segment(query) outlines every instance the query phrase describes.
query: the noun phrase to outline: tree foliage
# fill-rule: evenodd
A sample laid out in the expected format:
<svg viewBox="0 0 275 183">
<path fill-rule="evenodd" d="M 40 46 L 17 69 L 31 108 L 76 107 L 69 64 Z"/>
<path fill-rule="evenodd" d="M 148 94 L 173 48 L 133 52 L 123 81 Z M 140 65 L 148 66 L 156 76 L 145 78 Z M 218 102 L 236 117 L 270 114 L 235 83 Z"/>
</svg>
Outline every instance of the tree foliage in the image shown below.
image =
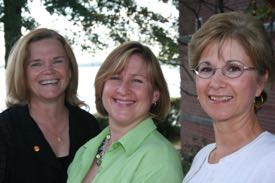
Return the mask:
<svg viewBox="0 0 275 183">
<path fill-rule="evenodd" d="M 109 46 L 108 40 L 112 40 L 117 44 L 122 43 L 131 39 L 136 38 L 150 45 L 159 46 L 160 50 L 161 61 L 171 61 L 178 62 L 178 55 L 176 37 L 171 33 L 171 29 L 177 31 L 177 20 L 170 17 L 163 17 L 161 14 L 151 11 L 146 7 L 139 6 L 135 0 L 53 0 L 41 0 L 47 11 L 51 14 L 56 14 L 60 16 L 64 16 L 75 25 L 82 26 L 86 42 L 80 44 L 83 49 L 91 49 L 91 45 L 96 45 L 96 48 L 103 49 Z M 5 59 L 7 59 L 8 53 L 14 43 L 22 34 L 21 32 L 22 28 L 29 30 L 37 26 L 37 24 L 32 17 L 29 16 L 28 0 L 3 0 L 3 2 L 0 1 L 0 22 L 2 22 L 4 26 L 6 52 Z M 106 27 L 108 31 L 108 35 L 104 36 L 100 33 L 94 32 L 95 29 L 100 26 Z M 76 43 L 80 36 L 78 33 L 75 33 L 73 38 L 70 38 L 72 42 Z M 169 22 L 174 22 L 172 27 L 167 27 Z"/>
</svg>

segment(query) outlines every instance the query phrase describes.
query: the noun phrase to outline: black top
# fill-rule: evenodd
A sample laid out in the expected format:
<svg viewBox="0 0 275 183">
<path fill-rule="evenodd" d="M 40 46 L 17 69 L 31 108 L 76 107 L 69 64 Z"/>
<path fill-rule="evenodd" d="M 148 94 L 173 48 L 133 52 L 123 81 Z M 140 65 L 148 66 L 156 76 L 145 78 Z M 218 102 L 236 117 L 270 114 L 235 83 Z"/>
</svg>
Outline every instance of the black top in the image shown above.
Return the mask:
<svg viewBox="0 0 275 183">
<path fill-rule="evenodd" d="M 72 160 L 78 148 L 90 139 L 96 136 L 100 131 L 99 126 L 94 116 L 78 107 L 67 105 L 69 112 L 69 128 L 70 144 L 69 155 L 63 158 L 57 158 L 38 126 L 31 117 L 27 106 L 12 107 L 4 111 L 0 115 L 0 183 L 65 183 L 67 178 L 67 167 Z"/>
</svg>

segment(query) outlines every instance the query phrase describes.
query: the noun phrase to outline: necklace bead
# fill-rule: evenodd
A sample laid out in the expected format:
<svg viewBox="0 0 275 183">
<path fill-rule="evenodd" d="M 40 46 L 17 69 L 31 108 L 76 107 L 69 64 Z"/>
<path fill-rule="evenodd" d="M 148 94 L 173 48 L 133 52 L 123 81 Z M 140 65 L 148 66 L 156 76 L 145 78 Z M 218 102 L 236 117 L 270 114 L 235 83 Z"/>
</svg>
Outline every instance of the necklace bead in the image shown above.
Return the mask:
<svg viewBox="0 0 275 183">
<path fill-rule="evenodd" d="M 101 165 L 103 156 L 104 156 L 106 150 L 106 146 L 109 142 L 111 138 L 111 136 L 109 133 L 104 139 L 100 145 L 97 151 L 97 153 L 95 157 L 96 161 L 96 165 L 99 167 Z"/>
</svg>

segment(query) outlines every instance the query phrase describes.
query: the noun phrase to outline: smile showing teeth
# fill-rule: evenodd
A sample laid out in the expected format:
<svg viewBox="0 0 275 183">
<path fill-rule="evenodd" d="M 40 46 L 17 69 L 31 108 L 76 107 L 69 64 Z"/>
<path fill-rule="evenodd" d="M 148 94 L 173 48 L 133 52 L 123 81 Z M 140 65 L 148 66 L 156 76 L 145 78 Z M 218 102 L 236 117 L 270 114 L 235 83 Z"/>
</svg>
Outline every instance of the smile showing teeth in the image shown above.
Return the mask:
<svg viewBox="0 0 275 183">
<path fill-rule="evenodd" d="M 117 99 L 115 100 L 117 103 L 124 104 L 133 104 L 135 102 L 128 100 L 121 100 Z"/>
<path fill-rule="evenodd" d="M 233 98 L 232 96 L 209 96 L 210 100 L 220 102 L 226 102 Z"/>
<path fill-rule="evenodd" d="M 40 84 L 44 85 L 51 84 L 55 84 L 59 81 L 57 80 L 43 80 L 45 81 L 41 81 Z"/>
</svg>

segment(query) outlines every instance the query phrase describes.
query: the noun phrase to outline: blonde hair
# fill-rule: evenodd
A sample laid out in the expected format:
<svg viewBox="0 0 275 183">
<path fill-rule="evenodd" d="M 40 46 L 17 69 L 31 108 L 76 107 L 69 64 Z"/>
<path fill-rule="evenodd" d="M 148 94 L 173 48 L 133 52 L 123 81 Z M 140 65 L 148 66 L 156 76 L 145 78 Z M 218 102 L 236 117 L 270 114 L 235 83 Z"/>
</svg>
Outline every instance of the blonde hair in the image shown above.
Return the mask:
<svg viewBox="0 0 275 183">
<path fill-rule="evenodd" d="M 77 97 L 78 77 L 78 67 L 75 56 L 72 49 L 64 37 L 57 32 L 53 30 L 45 28 L 40 28 L 31 31 L 16 42 L 11 51 L 8 58 L 8 64 L 6 70 L 6 76 L 7 94 L 6 103 L 7 107 L 11 107 L 17 105 L 24 105 L 29 102 L 29 98 L 27 84 L 26 74 L 27 62 L 29 55 L 29 47 L 30 43 L 44 39 L 55 39 L 59 41 L 63 46 L 69 60 L 69 64 L 71 72 L 71 78 L 66 90 L 65 91 L 65 102 L 75 106 L 88 106 Z"/>
</svg>

